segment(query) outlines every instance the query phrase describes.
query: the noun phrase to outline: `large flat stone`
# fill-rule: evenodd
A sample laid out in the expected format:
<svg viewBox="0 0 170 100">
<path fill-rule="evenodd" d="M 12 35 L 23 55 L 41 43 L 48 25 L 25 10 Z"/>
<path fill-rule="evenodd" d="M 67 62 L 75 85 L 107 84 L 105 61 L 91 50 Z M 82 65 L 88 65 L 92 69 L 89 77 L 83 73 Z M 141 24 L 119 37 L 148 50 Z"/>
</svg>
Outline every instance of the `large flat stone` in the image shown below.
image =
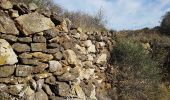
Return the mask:
<svg viewBox="0 0 170 100">
<path fill-rule="evenodd" d="M 9 64 L 10 65 L 14 64 L 18 62 L 17 56 L 10 45 L 6 40 L 2 39 L 0 39 L 0 65 L 4 65 Z"/>
<path fill-rule="evenodd" d="M 9 17 L 5 15 L 1 10 L 0 12 L 0 32 L 3 33 L 15 35 L 18 35 L 19 33 L 19 32 L 16 27 L 13 20 Z"/>
<path fill-rule="evenodd" d="M 49 19 L 51 18 L 47 18 L 40 14 L 36 12 L 28 14 L 26 14 L 21 16 L 16 19 L 16 21 L 19 25 L 19 29 L 26 35 L 32 34 L 46 30 L 53 28 L 55 26 L 54 23 Z"/>
</svg>

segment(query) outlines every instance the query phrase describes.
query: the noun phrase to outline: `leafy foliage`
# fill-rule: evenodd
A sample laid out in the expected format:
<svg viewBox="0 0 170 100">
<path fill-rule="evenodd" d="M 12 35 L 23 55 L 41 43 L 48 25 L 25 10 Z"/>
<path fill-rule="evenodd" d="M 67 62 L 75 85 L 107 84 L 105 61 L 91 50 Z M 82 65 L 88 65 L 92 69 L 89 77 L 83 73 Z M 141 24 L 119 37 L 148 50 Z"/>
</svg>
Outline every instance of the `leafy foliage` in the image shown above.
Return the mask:
<svg viewBox="0 0 170 100">
<path fill-rule="evenodd" d="M 147 50 L 143 47 L 141 43 L 133 41 L 134 40 L 120 39 L 118 40 L 117 41 L 117 45 L 114 49 L 113 52 L 113 56 L 115 59 L 115 65 L 118 66 L 117 69 L 119 73 L 116 77 L 117 77 L 118 82 L 116 84 L 118 88 L 118 91 L 119 99 L 138 100 L 150 98 L 150 99 L 154 99 L 156 97 L 154 96 L 157 92 L 158 86 L 161 79 L 160 74 L 161 70 L 157 67 L 157 63 L 152 60 L 150 55 Z"/>
</svg>

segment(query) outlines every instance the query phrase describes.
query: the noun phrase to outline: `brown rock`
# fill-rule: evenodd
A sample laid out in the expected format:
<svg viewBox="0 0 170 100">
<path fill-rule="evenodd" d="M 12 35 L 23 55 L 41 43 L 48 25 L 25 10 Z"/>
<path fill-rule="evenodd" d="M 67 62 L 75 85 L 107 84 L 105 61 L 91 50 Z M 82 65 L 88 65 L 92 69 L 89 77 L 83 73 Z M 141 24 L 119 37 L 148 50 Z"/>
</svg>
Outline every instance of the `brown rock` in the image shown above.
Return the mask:
<svg viewBox="0 0 170 100">
<path fill-rule="evenodd" d="M 47 18 L 40 14 L 36 12 L 34 13 L 26 14 L 21 16 L 16 19 L 16 20 L 19 25 L 20 30 L 23 31 L 24 34 L 27 35 L 33 34 L 39 32 L 53 28 L 55 26 L 53 22 L 48 18 Z"/>
<path fill-rule="evenodd" d="M 7 77 L 11 76 L 14 72 L 15 70 L 15 66 L 4 66 L 0 67 L 0 77 Z"/>
<path fill-rule="evenodd" d="M 69 96 L 70 91 L 71 91 L 70 87 L 67 83 L 63 82 L 56 82 L 58 83 L 54 85 L 50 85 L 50 87 L 54 94 L 56 95 L 65 96 L 63 97 Z"/>
<path fill-rule="evenodd" d="M 47 54 L 40 52 L 33 52 L 35 53 L 31 53 L 33 57 L 37 58 L 38 60 L 43 62 L 47 62 L 53 59 L 53 56 L 51 54 Z"/>
<path fill-rule="evenodd" d="M 27 44 L 15 43 L 12 45 L 12 48 L 17 52 L 26 52 L 30 51 L 30 48 Z"/>
<path fill-rule="evenodd" d="M 19 33 L 19 32 L 16 27 L 13 20 L 8 16 L 6 16 L 1 10 L 0 12 L 0 32 L 3 33 L 15 35 L 18 35 Z"/>
<path fill-rule="evenodd" d="M 31 50 L 34 51 L 46 51 L 47 47 L 46 49 L 46 43 L 31 43 Z"/>
</svg>

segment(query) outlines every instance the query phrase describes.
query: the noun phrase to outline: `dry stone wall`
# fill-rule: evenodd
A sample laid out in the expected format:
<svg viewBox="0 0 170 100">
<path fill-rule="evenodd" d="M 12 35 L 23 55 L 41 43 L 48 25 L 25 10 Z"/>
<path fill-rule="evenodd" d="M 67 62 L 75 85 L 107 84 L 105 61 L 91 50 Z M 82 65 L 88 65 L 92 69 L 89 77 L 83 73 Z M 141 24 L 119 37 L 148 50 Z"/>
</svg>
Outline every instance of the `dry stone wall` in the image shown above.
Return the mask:
<svg viewBox="0 0 170 100">
<path fill-rule="evenodd" d="M 104 72 L 107 67 L 107 60 L 113 45 L 112 41 L 112 37 L 110 33 L 106 32 L 83 32 L 79 26 L 78 28 L 72 27 L 71 22 L 66 18 L 61 18 L 56 15 L 47 15 L 44 13 L 38 12 L 35 10 L 39 7 L 32 3 L 27 5 L 21 3 L 17 4 L 13 4 L 10 2 L 5 0 L 1 0 L 0 3 L 0 99 L 3 100 L 70 100 L 97 100 L 103 90 L 101 89 L 106 87 L 106 81 Z"/>
</svg>

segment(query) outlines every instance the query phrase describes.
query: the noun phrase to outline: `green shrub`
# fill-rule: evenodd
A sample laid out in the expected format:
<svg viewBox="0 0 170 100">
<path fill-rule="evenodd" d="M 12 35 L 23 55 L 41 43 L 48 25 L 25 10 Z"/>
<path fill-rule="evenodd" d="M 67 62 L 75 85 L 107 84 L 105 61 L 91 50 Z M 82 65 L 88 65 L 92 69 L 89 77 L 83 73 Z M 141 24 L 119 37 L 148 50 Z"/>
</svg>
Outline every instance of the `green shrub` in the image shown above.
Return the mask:
<svg viewBox="0 0 170 100">
<path fill-rule="evenodd" d="M 154 99 L 156 98 L 155 94 L 157 93 L 160 80 L 161 80 L 160 72 L 161 72 L 159 68 L 157 67 L 157 63 L 152 60 L 150 55 L 146 49 L 145 50 L 141 43 L 130 40 L 124 39 L 119 39 L 118 41 L 117 39 L 117 44 L 114 48 L 112 57 L 114 57 L 114 66 L 117 66 L 117 70 L 119 71 L 119 74 L 116 75 L 117 81 L 116 85 L 118 89 L 118 95 L 119 99 L 132 100 Z"/>
</svg>

